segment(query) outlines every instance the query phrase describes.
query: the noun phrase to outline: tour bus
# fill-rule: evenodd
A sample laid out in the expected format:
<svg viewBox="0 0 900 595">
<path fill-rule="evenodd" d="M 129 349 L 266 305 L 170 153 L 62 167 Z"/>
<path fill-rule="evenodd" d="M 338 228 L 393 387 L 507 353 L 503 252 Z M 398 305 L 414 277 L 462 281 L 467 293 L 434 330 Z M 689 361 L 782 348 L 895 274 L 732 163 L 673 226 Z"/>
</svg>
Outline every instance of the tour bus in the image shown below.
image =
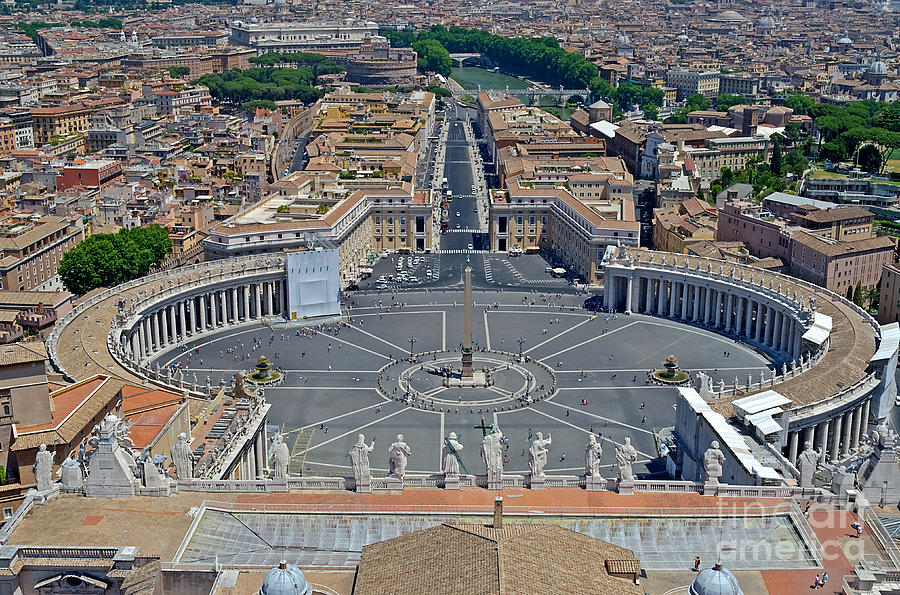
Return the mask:
<svg viewBox="0 0 900 595">
<path fill-rule="evenodd" d="M 525 248 L 524 253 L 527 254 L 536 254 L 540 253 L 540 247 L 536 246 L 530 246 Z"/>
</svg>

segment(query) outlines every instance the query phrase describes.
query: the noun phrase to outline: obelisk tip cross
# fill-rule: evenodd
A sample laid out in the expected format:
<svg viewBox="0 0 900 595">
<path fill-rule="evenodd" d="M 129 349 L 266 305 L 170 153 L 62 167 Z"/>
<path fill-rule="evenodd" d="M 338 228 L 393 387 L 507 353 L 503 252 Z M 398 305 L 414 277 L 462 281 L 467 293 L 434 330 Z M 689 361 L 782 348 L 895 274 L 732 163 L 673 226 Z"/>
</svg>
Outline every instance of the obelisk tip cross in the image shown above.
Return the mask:
<svg viewBox="0 0 900 595">
<path fill-rule="evenodd" d="M 466 267 L 464 279 L 464 314 L 462 344 L 462 362 L 461 377 L 466 378 L 473 378 L 473 363 L 472 358 L 473 352 L 472 329 L 472 297 L 471 274 L 471 267 Z"/>
</svg>

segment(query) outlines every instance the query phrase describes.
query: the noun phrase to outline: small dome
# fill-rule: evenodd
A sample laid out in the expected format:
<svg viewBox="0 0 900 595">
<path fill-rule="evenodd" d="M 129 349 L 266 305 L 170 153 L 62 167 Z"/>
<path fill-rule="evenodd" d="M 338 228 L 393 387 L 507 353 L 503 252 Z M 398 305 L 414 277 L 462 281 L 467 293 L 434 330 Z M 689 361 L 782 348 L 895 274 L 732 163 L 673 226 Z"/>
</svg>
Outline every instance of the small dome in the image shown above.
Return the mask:
<svg viewBox="0 0 900 595">
<path fill-rule="evenodd" d="M 616 44 L 620 46 L 621 46 L 630 44 L 630 40 L 628 36 L 624 33 L 622 33 L 617 37 Z"/>
<path fill-rule="evenodd" d="M 771 29 L 775 27 L 775 23 L 774 19 L 770 16 L 764 16 L 759 20 L 758 24 L 758 28 L 767 29 Z"/>
<path fill-rule="evenodd" d="M 677 40 L 680 42 L 685 42 L 689 41 L 689 37 L 685 34 L 683 33 L 677 37 Z"/>
<path fill-rule="evenodd" d="M 312 590 L 300 569 L 295 566 L 287 564 L 286 560 L 282 560 L 279 565 L 268 572 L 259 591 L 259 595 L 312 595 Z"/>
<path fill-rule="evenodd" d="M 869 74 L 878 75 L 887 75 L 887 67 L 885 63 L 880 60 L 875 60 L 871 65 L 868 71 Z"/>
<path fill-rule="evenodd" d="M 745 17 L 735 11 L 727 10 L 714 16 L 709 20 L 713 20 L 721 22 L 742 22 L 746 20 Z"/>
<path fill-rule="evenodd" d="M 852 40 L 846 36 L 842 36 L 837 42 L 839 44 L 843 45 L 847 45 L 852 44 Z"/>
<path fill-rule="evenodd" d="M 690 587 L 689 592 L 690 595 L 743 595 L 736 579 L 732 573 L 718 563 L 711 568 L 707 568 L 699 572 L 695 580 Z"/>
</svg>

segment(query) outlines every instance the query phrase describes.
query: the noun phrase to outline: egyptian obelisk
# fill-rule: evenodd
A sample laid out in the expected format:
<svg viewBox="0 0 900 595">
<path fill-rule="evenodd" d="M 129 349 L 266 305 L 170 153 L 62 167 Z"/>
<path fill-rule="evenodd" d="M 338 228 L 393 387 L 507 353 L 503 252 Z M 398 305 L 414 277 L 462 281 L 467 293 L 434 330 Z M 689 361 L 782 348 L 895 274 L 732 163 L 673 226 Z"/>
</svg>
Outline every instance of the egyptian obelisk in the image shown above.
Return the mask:
<svg viewBox="0 0 900 595">
<path fill-rule="evenodd" d="M 464 287 L 464 305 L 463 310 L 464 316 L 463 323 L 462 346 L 462 361 L 461 378 L 473 378 L 473 352 L 472 329 L 472 298 L 471 275 L 471 268 L 467 266 L 465 270 Z"/>
</svg>

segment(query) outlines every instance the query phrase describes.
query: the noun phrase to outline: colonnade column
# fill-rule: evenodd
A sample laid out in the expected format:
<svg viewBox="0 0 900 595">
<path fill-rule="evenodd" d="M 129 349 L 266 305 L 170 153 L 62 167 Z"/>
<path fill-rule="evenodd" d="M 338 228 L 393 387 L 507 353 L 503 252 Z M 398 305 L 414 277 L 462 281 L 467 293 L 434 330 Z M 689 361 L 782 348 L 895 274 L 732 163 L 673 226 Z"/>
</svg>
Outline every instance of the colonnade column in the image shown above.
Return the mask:
<svg viewBox="0 0 900 595">
<path fill-rule="evenodd" d="M 831 461 L 834 463 L 838 462 L 840 444 L 842 429 L 842 416 L 838 416 L 834 418 L 834 425 L 832 433 L 832 442 L 830 452 Z"/>
<path fill-rule="evenodd" d="M 669 317 L 674 319 L 676 308 L 677 299 L 676 297 L 677 293 L 676 281 L 670 281 L 669 302 Z"/>
<path fill-rule="evenodd" d="M 244 320 L 251 320 L 250 311 L 250 285 L 244 285 L 242 288 L 244 307 L 243 313 L 244 317 Z"/>
<path fill-rule="evenodd" d="M 705 326 L 709 326 L 711 311 L 711 303 L 712 305 L 711 295 L 712 289 L 707 286 L 704 290 L 704 317 L 703 321 Z"/>
<path fill-rule="evenodd" d="M 266 313 L 270 316 L 274 315 L 275 311 L 274 306 L 274 298 L 273 283 L 269 282 L 265 284 L 266 289 L 266 293 L 268 312 Z"/>
<path fill-rule="evenodd" d="M 854 449 L 858 447 L 861 434 L 861 423 L 862 405 L 858 405 L 852 412 L 852 433 L 851 435 L 852 445 Z"/>
<path fill-rule="evenodd" d="M 699 318 L 700 308 L 700 296 L 701 290 L 700 286 L 696 285 L 692 285 L 692 303 L 693 309 L 691 318 L 692 322 L 697 322 Z"/>
<path fill-rule="evenodd" d="M 789 437 L 789 441 L 788 458 L 791 464 L 796 464 L 798 453 L 799 431 L 790 432 Z"/>
<path fill-rule="evenodd" d="M 177 335 L 176 312 L 176 306 L 177 305 L 173 304 L 168 307 L 169 318 L 169 322 L 170 344 L 173 344 L 177 342 Z"/>
<path fill-rule="evenodd" d="M 150 315 L 151 321 L 152 334 L 151 339 L 151 352 L 156 350 L 159 345 L 159 323 L 157 315 L 157 312 L 154 312 Z"/>
<path fill-rule="evenodd" d="M 197 317 L 196 315 L 197 309 L 194 297 L 191 297 L 188 303 L 189 325 L 189 334 L 192 335 L 196 332 L 197 328 Z"/>
<path fill-rule="evenodd" d="M 845 457 L 849 455 L 850 442 L 852 427 L 851 412 L 848 411 L 843 414 L 842 425 L 843 432 L 841 450 L 841 456 Z"/>
<path fill-rule="evenodd" d="M 716 290 L 716 304 L 715 309 L 714 324 L 713 326 L 717 328 L 720 327 L 722 309 L 723 295 L 720 290 Z"/>
<path fill-rule="evenodd" d="M 254 452 L 256 460 L 257 474 L 261 476 L 264 475 L 265 466 L 266 464 L 263 455 L 264 447 L 262 441 L 263 432 L 258 432 L 254 441 Z"/>
<path fill-rule="evenodd" d="M 665 279 L 659 279 L 658 282 L 657 301 L 656 305 L 657 315 L 662 317 L 664 314 L 666 290 L 666 283 Z"/>
<path fill-rule="evenodd" d="M 752 335 L 753 331 L 753 302 L 752 298 L 748 297 L 746 299 L 746 311 L 744 329 L 743 333 L 748 340 Z"/>
<path fill-rule="evenodd" d="M 756 317 L 755 340 L 757 343 L 761 343 L 763 325 L 764 311 L 764 307 L 762 303 L 757 301 L 756 304 Z"/>
<path fill-rule="evenodd" d="M 830 424 L 828 420 L 820 423 L 817 428 L 818 440 L 818 449 L 820 453 L 819 462 L 820 464 L 826 462 L 827 458 L 827 445 L 828 433 Z"/>
<path fill-rule="evenodd" d="M 869 399 L 864 402 L 863 406 L 863 410 L 861 418 L 861 431 L 862 435 L 866 435 L 869 421 L 870 405 L 871 400 Z"/>
<path fill-rule="evenodd" d="M 186 334 L 186 323 L 185 304 L 184 299 L 178 303 L 179 309 L 180 334 L 183 338 Z"/>
<path fill-rule="evenodd" d="M 727 294 L 725 301 L 725 324 L 724 331 L 727 333 L 731 331 L 732 325 L 732 319 L 734 296 L 733 294 Z"/>
<path fill-rule="evenodd" d="M 200 300 L 199 315 L 199 321 L 200 323 L 199 328 L 202 333 L 206 330 L 207 320 L 207 298 L 206 294 L 202 294 L 199 299 Z"/>
<path fill-rule="evenodd" d="M 237 324 L 239 320 L 239 311 L 238 290 L 237 286 L 231 288 L 232 319 L 233 324 Z"/>
<path fill-rule="evenodd" d="M 260 286 L 258 283 L 254 283 L 253 288 L 255 296 L 255 318 L 261 318 L 262 316 L 261 305 L 262 301 L 261 296 Z"/>
</svg>

